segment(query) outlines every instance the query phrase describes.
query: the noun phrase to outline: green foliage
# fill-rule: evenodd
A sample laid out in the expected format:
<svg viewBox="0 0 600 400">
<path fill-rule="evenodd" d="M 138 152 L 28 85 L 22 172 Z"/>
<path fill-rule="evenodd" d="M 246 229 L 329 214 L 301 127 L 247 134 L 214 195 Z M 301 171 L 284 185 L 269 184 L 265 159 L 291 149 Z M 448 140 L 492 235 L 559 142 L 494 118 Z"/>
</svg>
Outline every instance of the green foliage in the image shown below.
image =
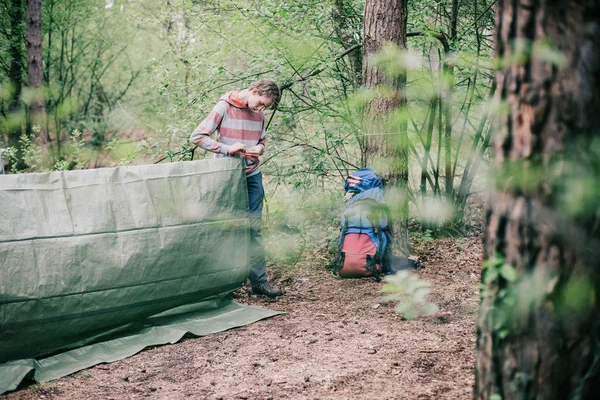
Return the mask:
<svg viewBox="0 0 600 400">
<path fill-rule="evenodd" d="M 435 239 L 434 237 L 434 233 L 435 232 L 430 229 L 424 229 L 421 231 L 411 231 L 410 234 L 413 239 L 419 241 L 428 243 L 433 241 Z"/>
<path fill-rule="evenodd" d="M 61 171 L 87 168 L 91 160 L 91 156 L 86 150 L 86 143 L 82 136 L 82 131 L 74 130 L 70 136 L 70 140 L 63 145 L 63 149 L 61 157 L 57 157 L 51 154 L 49 149 L 45 146 L 41 146 L 27 135 L 21 135 L 19 142 L 19 150 L 15 148 L 10 148 L 6 153 L 9 159 L 16 160 L 16 152 L 21 151 L 21 156 L 28 169 L 19 169 L 18 164 L 13 162 L 11 173 Z M 34 133 L 41 128 L 33 126 Z"/>
<path fill-rule="evenodd" d="M 407 197 L 413 204 L 412 212 L 436 235 L 461 218 L 461 210 L 476 175 L 481 176 L 478 160 L 485 160 L 487 119 L 485 101 L 491 68 L 487 37 L 480 33 L 493 26 L 493 15 L 486 1 L 460 6 L 457 26 L 465 28 L 450 45 L 452 51 L 445 55 L 439 37 L 449 32 L 447 3 L 409 2 L 409 31 L 423 33 L 409 36 L 406 53 L 388 45 L 372 60 L 390 75 L 408 74 L 406 89 L 407 108 L 390 114 L 380 132 L 367 132 L 362 115 L 366 103 L 394 93 L 384 85 L 373 91 L 360 91 L 362 61 L 360 48 L 338 57 L 344 51 L 362 43 L 364 1 L 340 0 L 325 3 L 312 0 L 225 1 L 204 3 L 191 0 L 128 2 L 113 6 L 93 0 L 72 3 L 50 0 L 44 2 L 44 57 L 48 130 L 52 143 L 46 168 L 74 168 L 165 161 L 176 161 L 213 156 L 203 151 L 192 149 L 187 139 L 192 130 L 209 112 L 223 92 L 244 88 L 257 78 L 274 78 L 278 83 L 295 82 L 284 91 L 282 103 L 276 113 L 266 112 L 269 129 L 263 172 L 273 178 L 272 183 L 300 189 L 338 187 L 340 180 L 353 170 L 367 164 L 367 138 L 383 134 L 399 139 L 389 141 L 400 150 L 408 148 L 410 160 L 376 158 L 371 164 L 383 173 L 401 163 L 410 163 L 409 190 L 389 197 L 401 205 Z M 430 109 L 431 100 L 438 97 L 451 109 L 452 133 L 452 171 L 456 184 L 451 195 L 445 188 L 443 150 L 447 145 L 442 138 L 444 118 L 438 108 Z M 1 122 L 25 133 L 24 113 L 4 116 Z M 70 132 L 81 130 L 83 144 L 73 165 Z M 413 195 L 419 186 L 419 168 L 428 176 L 424 196 Z M 131 141 L 122 136 L 133 129 L 139 132 Z M 408 125 L 408 139 L 398 134 L 402 125 Z M 426 130 L 431 120 L 435 129 L 429 141 Z M 452 65 L 452 74 L 444 65 Z M 3 84 L 4 93 L 11 88 Z"/>
<path fill-rule="evenodd" d="M 50 384 L 47 382 L 43 382 L 41 383 L 34 383 L 27 387 L 27 390 L 31 391 L 35 391 L 42 390 Z"/>
<path fill-rule="evenodd" d="M 7 143 L 16 148 L 15 157 L 16 168 L 22 171 L 29 170 L 20 155 L 26 142 L 18 142 L 18 137 L 22 134 L 30 135 L 28 117 L 25 111 L 32 99 L 41 97 L 45 99 L 46 120 L 42 128 L 50 138 L 49 149 L 43 153 L 50 159 L 32 162 L 32 170 L 52 168 L 53 163 L 60 169 L 74 167 L 65 161 L 62 144 L 71 141 L 70 132 L 77 130 L 81 131 L 86 144 L 90 143 L 100 149 L 110 137 L 111 126 L 110 121 L 114 109 L 134 85 L 146 63 L 144 54 L 126 51 L 128 46 L 138 44 L 142 40 L 136 40 L 135 29 L 128 22 L 133 3 L 113 10 L 104 1 L 90 0 L 71 2 L 48 0 L 42 3 L 43 58 L 44 92 L 35 91 L 24 86 L 26 68 L 21 68 L 21 76 L 14 76 L 14 69 L 0 68 L 0 82 L 3 94 L 0 103 L 0 143 Z M 26 64 L 25 52 L 3 51 L 15 40 L 20 41 L 24 50 L 25 39 L 24 34 L 26 2 L 18 6 L 13 1 L 10 8 L 20 12 L 10 13 L 10 26 L 23 28 L 21 34 L 7 30 L 0 31 L 0 66 Z M 132 128 L 121 123 L 115 131 L 121 131 Z M 32 148 L 28 148 L 29 156 L 33 155 Z M 138 60 L 144 60 L 140 66 Z"/>
<path fill-rule="evenodd" d="M 488 9 L 482 13 L 465 7 L 460 8 L 459 19 L 466 22 L 473 18 L 472 12 L 477 16 L 476 35 L 459 35 L 460 39 L 448 43 L 445 4 L 439 3 L 434 7 L 416 1 L 409 9 L 409 23 L 420 29 L 411 33 L 406 51 L 387 43 L 379 54 L 372 57 L 371 62 L 387 75 L 390 85 L 379 85 L 376 89 L 358 92 L 351 102 L 359 108 L 377 99 L 394 99 L 398 79 L 405 75 L 407 82 L 400 97 L 407 99 L 404 108 L 385 117 L 385 122 L 375 130 L 365 134 L 374 137 L 363 139 L 367 142 L 379 136 L 386 139 L 386 146 L 396 146 L 409 154 L 409 193 L 420 191 L 420 196 L 411 196 L 413 211 L 426 228 L 444 234 L 462 229 L 467 200 L 473 189 L 482 190 L 483 186 L 474 186 L 478 177 L 485 177 L 481 167 L 485 161 L 491 135 L 490 124 L 490 109 L 487 105 L 486 94 L 489 90 L 493 68 L 490 62 L 492 52 L 483 46 L 487 41 L 479 32 L 494 25 Z M 389 157 L 381 164 L 384 175 L 391 164 Z M 407 136 L 403 133 L 408 125 Z M 378 164 L 376 158 L 371 165 Z"/>
<path fill-rule="evenodd" d="M 556 50 L 556 46 L 546 38 L 546 40 L 540 41 L 536 41 L 533 46 L 533 59 L 536 61 L 550 64 L 560 69 L 567 67 L 567 59 L 565 55 L 560 52 Z"/>
<path fill-rule="evenodd" d="M 501 69 L 506 67 L 523 65 L 529 63 L 534 63 L 538 62 L 552 65 L 560 69 L 567 67 L 567 60 L 564 54 L 556 50 L 556 46 L 548 39 L 541 40 L 533 42 L 525 39 L 518 39 L 513 42 L 510 51 L 508 51 L 504 58 L 498 58 L 496 68 Z"/>
<path fill-rule="evenodd" d="M 74 130 L 71 134 L 71 139 L 69 143 L 70 151 L 71 149 L 70 155 L 71 161 L 64 159 L 58 160 L 54 165 L 53 170 L 64 170 L 83 169 L 86 167 L 86 163 L 83 158 L 84 154 L 85 143 L 82 137 L 82 131 Z"/>
<path fill-rule="evenodd" d="M 482 273 L 481 296 L 486 297 L 490 296 L 496 298 L 492 307 L 493 323 L 493 329 L 497 334 L 500 339 L 506 338 L 512 331 L 516 311 L 515 307 L 518 301 L 519 296 L 519 292 L 513 284 L 516 283 L 519 278 L 515 268 L 504 261 L 504 257 L 497 252 L 495 255 L 485 260 L 482 266 Z"/>
<path fill-rule="evenodd" d="M 566 319 L 590 312 L 596 305 L 596 294 L 592 279 L 585 274 L 575 273 L 569 276 L 561 276 L 540 266 L 519 275 L 515 267 L 505 262 L 504 257 L 500 254 L 495 254 L 483 263 L 481 297 L 491 297 L 493 301 L 491 306 L 494 330 L 500 339 L 504 339 L 516 329 L 527 329 L 531 314 L 542 308 L 547 312 L 553 312 L 557 317 Z"/>
<path fill-rule="evenodd" d="M 404 76 L 408 71 L 421 69 L 423 63 L 422 58 L 416 52 L 403 51 L 399 51 L 398 47 L 392 43 L 390 42 L 384 44 L 380 52 L 375 55 L 372 59 L 373 65 L 378 67 L 385 75 L 392 77 Z M 430 97 L 434 94 L 433 92 L 423 93 L 423 98 Z"/>
<path fill-rule="evenodd" d="M 456 249 L 460 252 L 464 251 L 463 250 L 463 245 L 466 239 L 467 238 L 462 237 L 457 241 L 456 245 Z"/>
<path fill-rule="evenodd" d="M 117 134 L 133 128 L 142 129 L 145 133 L 137 152 L 127 151 L 120 162 L 174 161 L 207 156 L 203 151 L 193 152 L 188 143 L 189 132 L 206 116 L 223 92 L 246 87 L 257 78 L 274 78 L 280 83 L 298 81 L 285 91 L 282 104 L 273 117 L 268 112 L 269 134 L 264 172 L 299 188 L 308 182 L 323 185 L 341 178 L 354 169 L 365 165 L 365 140 L 372 132 L 364 132 L 361 109 L 367 101 L 390 94 L 384 86 L 374 92 L 358 92 L 361 56 L 360 49 L 338 58 L 342 51 L 362 42 L 362 20 L 364 1 L 337 0 L 325 4 L 311 0 L 228 1 L 205 4 L 190 0 L 131 2 L 116 7 L 92 0 L 78 2 L 71 7 L 57 0 L 48 0 L 44 5 L 44 53 L 47 107 L 49 114 L 48 130 L 53 141 L 68 140 L 68 131 L 81 130 L 88 145 L 101 149 Z M 483 78 L 469 86 L 476 71 L 484 71 L 486 53 L 478 46 L 474 33 L 490 28 L 491 19 L 483 1 L 478 12 L 465 5 L 459 9 L 459 22 L 472 28 L 453 43 L 452 61 L 455 70 L 454 81 L 437 67 L 445 60 L 438 57 L 439 40 L 434 37 L 448 28 L 446 4 L 414 1 L 409 4 L 409 29 L 423 31 L 423 35 L 409 38 L 409 52 L 401 53 L 389 45 L 373 60 L 392 76 L 409 72 L 406 93 L 410 108 L 391 115 L 383 134 L 397 132 L 399 125 L 409 123 L 409 143 L 397 142 L 399 147 L 410 146 L 411 168 L 422 165 L 424 132 L 429 113 L 426 107 L 430 99 L 451 87 L 456 93 L 451 108 L 482 114 L 479 105 L 486 82 Z M 429 196 L 445 202 L 454 210 L 453 199 L 443 199 L 444 182 L 439 178 L 439 186 L 431 186 Z M 439 167 L 432 162 L 426 168 L 431 176 L 444 177 Z M 444 224 L 459 215 L 452 212 L 430 227 Z M 374 163 L 384 172 L 391 163 L 386 159 Z M 462 161 L 457 161 L 453 175 L 460 176 Z M 62 149 L 60 145 L 51 154 L 60 160 Z M 427 209 L 412 197 L 417 212 Z M 455 140 L 456 160 L 464 156 Z M 467 128 L 473 125 L 477 117 L 468 117 Z M 459 114 L 454 124 L 456 128 L 464 122 Z M 430 146 L 442 146 L 434 135 Z M 465 134 L 465 144 L 473 133 Z M 412 188 L 419 184 L 413 178 Z"/>
<path fill-rule="evenodd" d="M 553 184 L 554 193 L 557 193 L 556 199 L 559 215 L 574 220 L 590 225 L 596 223 L 600 218 L 600 187 L 598 183 L 600 179 L 600 141 L 597 137 L 590 140 L 586 139 L 575 140 L 569 143 L 565 153 L 551 165 L 553 174 L 551 179 L 546 178 L 546 181 L 550 180 Z"/>
<path fill-rule="evenodd" d="M 265 248 L 271 262 L 280 270 L 288 270 L 295 267 L 299 261 L 308 256 L 312 259 L 321 257 L 324 262 L 320 265 L 315 265 L 316 268 L 323 268 L 332 257 L 337 248 L 337 240 L 339 236 L 339 219 L 343 205 L 343 199 L 332 194 L 331 188 L 307 187 L 295 187 L 284 184 L 276 186 L 277 193 L 267 193 L 267 200 L 264 215 L 265 228 L 264 233 Z M 266 188 L 273 188 L 273 181 Z"/>
<path fill-rule="evenodd" d="M 541 159 L 532 159 L 528 160 L 508 161 L 503 163 L 502 167 L 494 171 L 494 181 L 503 189 L 510 190 L 517 193 L 533 194 L 539 191 L 545 183 L 544 177 L 547 172 L 546 167 Z"/>
<path fill-rule="evenodd" d="M 564 318 L 569 318 L 577 314 L 587 313 L 596 307 L 597 297 L 593 281 L 589 276 L 583 275 L 574 275 L 559 289 L 555 302 L 556 310 L 559 315 Z"/>
<path fill-rule="evenodd" d="M 509 264 L 504 262 L 504 257 L 498 253 L 486 260 L 485 260 L 482 266 L 483 270 L 483 283 L 488 284 L 495 282 L 499 277 L 509 282 L 513 283 L 517 281 L 518 277 L 517 271 L 513 266 Z"/>
<path fill-rule="evenodd" d="M 19 146 L 21 150 L 23 160 L 30 166 L 33 171 L 39 171 L 39 172 L 48 170 L 47 164 L 48 162 L 44 149 L 40 146 L 31 141 L 29 137 L 25 135 L 21 135 L 19 142 Z M 22 172 L 26 172 L 18 170 L 17 163 L 13 164 L 13 168 L 12 172 L 17 173 Z M 15 150 L 12 154 L 16 154 Z"/>
<path fill-rule="evenodd" d="M 389 302 L 398 302 L 395 308 L 396 312 L 406 319 L 414 319 L 420 314 L 434 315 L 438 310 L 437 306 L 428 302 L 426 298 L 430 291 L 430 283 L 419 278 L 417 274 L 406 271 L 400 271 L 395 274 L 384 277 L 385 284 L 380 291 L 390 294 L 384 296 L 383 300 Z"/>
<path fill-rule="evenodd" d="M 534 198 L 540 193 L 544 193 L 549 187 L 554 195 L 555 210 L 558 217 L 566 220 L 593 221 L 600 216 L 600 188 L 597 184 L 600 177 L 600 139 L 580 139 L 576 138 L 567 143 L 565 151 L 549 159 L 538 156 L 516 161 L 505 160 L 501 168 L 496 169 L 493 173 L 493 178 L 497 189 L 526 195 Z"/>
<path fill-rule="evenodd" d="M 154 115 L 164 122 L 164 126 L 156 129 L 152 139 L 152 156 L 159 159 L 169 155 L 184 156 L 180 144 L 186 142 L 192 130 L 210 111 L 220 96 L 227 91 L 246 87 L 253 81 L 260 78 L 271 78 L 281 83 L 298 80 L 316 70 L 323 69 L 314 79 L 299 82 L 284 93 L 284 101 L 273 119 L 268 112 L 266 121 L 270 121 L 267 147 L 269 159 L 265 166 L 267 174 L 276 174 L 292 185 L 304 185 L 303 173 L 309 171 L 308 175 L 324 180 L 344 174 L 360 165 L 360 151 L 347 145 L 355 139 L 345 120 L 348 116 L 345 94 L 353 85 L 347 83 L 353 80 L 348 61 L 334 58 L 341 50 L 339 39 L 332 31 L 343 30 L 348 37 L 360 36 L 363 26 L 356 24 L 357 16 L 362 15 L 362 2 L 341 1 L 343 12 L 352 22 L 341 27 L 336 24 L 337 7 L 308 0 L 293 2 L 278 0 L 274 1 L 221 2 L 213 9 L 191 1 L 175 1 L 166 5 L 150 7 L 153 12 L 138 12 L 137 19 L 144 25 L 168 27 L 158 35 L 166 46 L 164 56 L 151 58 L 149 79 L 155 94 L 161 97 L 160 103 L 153 104 Z M 205 157 L 204 151 L 196 151 L 195 156 Z"/>
</svg>

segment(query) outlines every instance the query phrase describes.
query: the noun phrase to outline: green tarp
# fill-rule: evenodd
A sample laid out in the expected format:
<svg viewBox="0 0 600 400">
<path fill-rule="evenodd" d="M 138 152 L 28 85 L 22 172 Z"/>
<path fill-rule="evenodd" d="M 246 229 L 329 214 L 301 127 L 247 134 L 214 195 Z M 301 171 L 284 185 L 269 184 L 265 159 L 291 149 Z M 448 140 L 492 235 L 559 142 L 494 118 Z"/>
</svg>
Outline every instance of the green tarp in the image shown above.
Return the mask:
<svg viewBox="0 0 600 400">
<path fill-rule="evenodd" d="M 240 160 L 225 158 L 178 163 L 90 170 L 0 176 L 0 393 L 13 389 L 32 370 L 37 381 L 48 381 L 101 362 L 111 362 L 133 354 L 147 346 L 175 342 L 187 332 L 201 335 L 243 325 L 278 313 L 260 308 L 240 306 L 232 301 L 230 294 L 246 281 L 249 239 L 246 182 Z"/>
</svg>

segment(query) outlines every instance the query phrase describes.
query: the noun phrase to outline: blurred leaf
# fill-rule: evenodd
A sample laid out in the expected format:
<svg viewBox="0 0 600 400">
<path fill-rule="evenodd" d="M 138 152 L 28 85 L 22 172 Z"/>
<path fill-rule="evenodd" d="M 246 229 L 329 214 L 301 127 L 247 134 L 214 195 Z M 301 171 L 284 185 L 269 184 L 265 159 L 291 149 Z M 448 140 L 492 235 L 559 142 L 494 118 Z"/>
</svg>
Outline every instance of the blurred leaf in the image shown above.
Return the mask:
<svg viewBox="0 0 600 400">
<path fill-rule="evenodd" d="M 497 279 L 498 275 L 498 269 L 494 268 L 488 268 L 483 272 L 485 273 L 485 277 L 484 282 L 487 284 L 494 282 Z"/>
<path fill-rule="evenodd" d="M 544 62 L 549 63 L 556 66 L 561 69 L 567 66 L 567 58 L 564 54 L 557 50 L 555 45 L 554 45 L 548 40 L 539 40 L 535 42 L 533 49 L 533 59 L 536 61 L 540 61 Z"/>
<path fill-rule="evenodd" d="M 422 280 L 416 274 L 405 271 L 399 271 L 394 275 L 384 276 L 385 283 L 381 289 L 381 292 L 389 294 L 383 297 L 383 301 L 388 302 L 398 302 L 395 308 L 396 312 L 401 315 L 406 319 L 414 319 L 420 314 L 425 314 L 430 315 L 435 314 L 438 310 L 437 306 L 427 301 L 426 297 L 430 292 L 430 282 Z"/>
<path fill-rule="evenodd" d="M 512 265 L 505 263 L 501 266 L 500 273 L 500 275 L 505 279 L 510 282 L 514 282 L 518 280 L 518 275 L 516 270 Z"/>
</svg>

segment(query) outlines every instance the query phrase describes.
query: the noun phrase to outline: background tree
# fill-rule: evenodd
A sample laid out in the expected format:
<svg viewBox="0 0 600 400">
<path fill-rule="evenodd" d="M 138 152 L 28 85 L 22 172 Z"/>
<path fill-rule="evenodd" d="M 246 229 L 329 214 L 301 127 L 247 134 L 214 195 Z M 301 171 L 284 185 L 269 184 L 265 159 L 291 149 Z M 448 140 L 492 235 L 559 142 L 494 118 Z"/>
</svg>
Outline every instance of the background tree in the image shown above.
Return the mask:
<svg viewBox="0 0 600 400">
<path fill-rule="evenodd" d="M 107 146 L 118 129 L 125 137 L 134 124 L 131 117 L 115 112 L 123 98 L 148 62 L 150 41 L 136 38 L 139 28 L 131 19 L 132 10 L 141 6 L 136 2 L 121 3 L 119 7 L 113 7 L 114 3 L 100 0 L 29 0 L 3 0 L 0 4 L 2 11 L 0 15 L 0 89 L 0 144 L 12 150 L 5 154 L 11 162 L 14 171 L 82 168 L 86 166 L 100 166 L 104 154 L 114 147 Z M 43 150 L 37 145 L 45 142 L 44 134 L 49 135 L 48 148 Z M 81 132 L 76 145 L 71 146 L 74 132 Z M 129 45 L 136 46 L 137 52 L 125 52 Z M 74 150 L 83 157 L 76 162 L 73 156 Z M 41 136 L 39 140 L 34 140 L 37 131 Z M 138 99 L 148 98 L 140 92 Z"/>
<path fill-rule="evenodd" d="M 2 67 L 5 77 L 2 81 L 4 87 L 8 89 L 6 94 L 3 98 L 2 105 L 3 129 L 7 134 L 7 145 L 13 147 L 18 147 L 18 141 L 23 129 L 22 118 L 24 110 L 22 106 L 21 97 L 24 84 L 24 75 L 26 59 L 25 40 L 25 0 L 3 0 L 1 4 L 4 12 L 1 13 L 3 21 L 1 31 L 7 49 L 3 52 Z M 21 158 L 17 153 L 17 164 Z"/>
<path fill-rule="evenodd" d="M 31 91 L 29 103 L 30 118 L 30 122 L 29 126 L 34 125 L 39 126 L 38 137 L 41 144 L 47 144 L 47 138 L 45 124 L 45 105 L 43 79 L 42 44 L 42 0 L 28 0 L 27 5 L 27 54 L 28 76 L 28 86 Z"/>
<path fill-rule="evenodd" d="M 407 122 L 393 118 L 398 112 L 399 108 L 406 104 L 404 89 L 406 82 L 406 74 L 399 74 L 391 77 L 379 66 L 374 65 L 370 57 L 382 50 L 385 43 L 390 43 L 401 48 L 406 48 L 408 13 L 406 0 L 365 0 L 363 44 L 363 70 L 362 79 L 364 87 L 378 91 L 366 107 L 362 146 L 364 165 L 375 165 L 381 172 L 385 182 L 394 187 L 401 189 L 392 204 L 392 209 L 398 223 L 396 227 L 395 243 L 405 254 L 409 253 L 407 224 L 408 210 L 408 173 Z"/>
<path fill-rule="evenodd" d="M 494 141 L 494 164 L 497 171 L 495 192 L 490 198 L 486 219 L 485 252 L 487 259 L 482 277 L 483 286 L 478 331 L 478 346 L 475 397 L 481 399 L 588 399 L 597 397 L 600 390 L 600 312 L 598 306 L 600 259 L 597 248 L 600 242 L 600 194 L 597 183 L 600 178 L 600 56 L 600 17 L 600 2 L 567 0 L 548 2 L 512 1 L 499 1 L 496 39 L 498 56 L 501 67 L 496 74 L 500 104 Z"/>
<path fill-rule="evenodd" d="M 474 0 L 469 2 L 452 1 L 433 3 L 417 2 L 410 5 L 408 38 L 410 48 L 423 56 L 427 70 L 409 72 L 409 81 L 415 82 L 407 86 L 410 118 L 409 143 L 412 170 L 420 169 L 419 196 L 414 202 L 424 230 L 432 230 L 441 234 L 455 234 L 465 228 L 465 208 L 470 194 L 481 190 L 482 168 L 486 165 L 487 151 L 491 132 L 486 102 L 493 90 L 490 38 L 494 23 L 494 1 Z"/>
<path fill-rule="evenodd" d="M 460 206 L 457 215 L 448 214 L 443 222 L 425 222 L 424 217 L 445 208 L 443 202 L 465 204 L 473 190 L 482 190 L 477 180 L 486 164 L 489 124 L 483 105 L 489 91 L 489 66 L 480 60 L 487 58 L 493 0 L 430 2 L 419 0 L 403 3 L 403 11 L 386 3 L 369 2 L 368 16 L 383 15 L 384 19 L 371 18 L 367 24 L 371 37 L 363 38 L 365 0 L 297 1 L 284 0 L 204 1 L 186 0 L 117 2 L 105 0 L 44 0 L 42 4 L 43 59 L 50 158 L 44 169 L 65 169 L 182 160 L 210 156 L 189 146 L 189 133 L 222 93 L 244 87 L 258 78 L 274 78 L 284 86 L 283 100 L 275 114 L 268 111 L 269 139 L 263 172 L 270 178 L 268 200 L 280 192 L 302 190 L 303 197 L 326 193 L 333 204 L 341 205 L 336 194 L 342 177 L 368 163 L 388 176 L 391 170 L 408 187 L 401 196 L 390 189 L 387 198 L 395 207 L 396 220 L 405 220 L 409 204 L 409 216 L 426 230 L 455 233 L 453 218 L 461 219 Z M 21 133 L 31 134 L 22 122 L 11 147 L 26 149 L 30 162 L 17 170 L 39 171 L 37 147 L 17 141 Z M 365 125 L 359 116 L 365 103 L 373 110 L 386 102 L 393 103 L 391 112 L 382 112 Z M 376 72 L 381 81 L 362 91 L 362 66 Z M 8 65 L 8 35 L 0 35 L 0 52 L 3 64 Z M 366 50 L 370 59 L 363 64 L 362 41 L 379 44 Z M 398 31 L 403 23 L 407 38 L 402 42 L 390 33 Z M 381 157 L 378 145 L 384 151 L 397 152 L 398 157 Z M 0 131 L 1 146 L 8 147 L 6 130 Z M 396 41 L 392 46 L 379 47 L 387 38 Z M 8 74 L 0 72 L 0 80 L 5 89 Z M 398 237 L 408 242 L 406 229 Z M 20 102 L 28 102 L 28 95 L 19 95 Z M 81 132 L 74 142 L 72 133 Z"/>
</svg>

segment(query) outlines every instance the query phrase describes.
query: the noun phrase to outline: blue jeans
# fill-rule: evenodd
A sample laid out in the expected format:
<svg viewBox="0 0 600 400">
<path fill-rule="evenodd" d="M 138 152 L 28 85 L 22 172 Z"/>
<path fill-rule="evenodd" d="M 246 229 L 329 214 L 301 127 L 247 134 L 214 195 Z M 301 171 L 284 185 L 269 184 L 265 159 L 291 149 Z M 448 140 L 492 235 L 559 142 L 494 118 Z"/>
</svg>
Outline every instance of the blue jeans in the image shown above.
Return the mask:
<svg viewBox="0 0 600 400">
<path fill-rule="evenodd" d="M 247 184 L 249 203 L 249 215 L 251 239 L 250 242 L 250 270 L 249 279 L 253 285 L 267 281 L 265 253 L 262 237 L 262 215 L 264 194 L 264 190 L 262 182 L 262 174 L 260 172 L 247 178 Z"/>
</svg>

